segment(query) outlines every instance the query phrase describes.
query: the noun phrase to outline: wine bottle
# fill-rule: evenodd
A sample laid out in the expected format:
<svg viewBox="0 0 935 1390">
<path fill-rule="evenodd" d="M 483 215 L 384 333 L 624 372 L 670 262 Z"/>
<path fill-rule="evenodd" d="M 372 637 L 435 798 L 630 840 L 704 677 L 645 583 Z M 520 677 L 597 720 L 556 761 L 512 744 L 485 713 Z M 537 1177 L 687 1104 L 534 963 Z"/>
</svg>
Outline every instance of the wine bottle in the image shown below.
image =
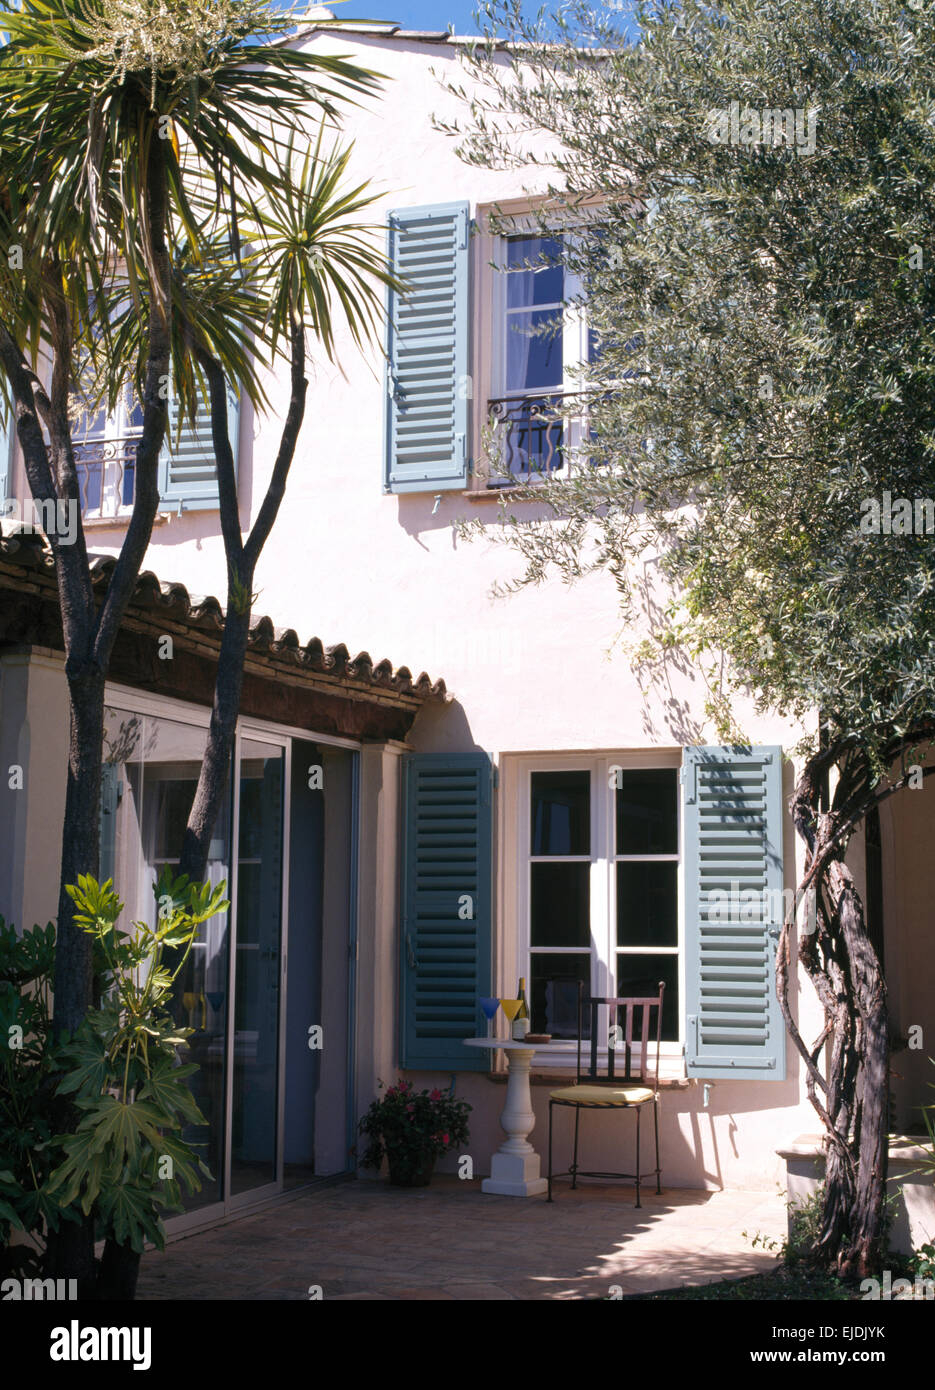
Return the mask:
<svg viewBox="0 0 935 1390">
<path fill-rule="evenodd" d="M 525 978 L 520 976 L 517 995 L 521 1003 L 512 1025 L 512 1035 L 515 1040 L 523 1040 L 530 1029 L 530 1018 L 525 993 Z"/>
</svg>

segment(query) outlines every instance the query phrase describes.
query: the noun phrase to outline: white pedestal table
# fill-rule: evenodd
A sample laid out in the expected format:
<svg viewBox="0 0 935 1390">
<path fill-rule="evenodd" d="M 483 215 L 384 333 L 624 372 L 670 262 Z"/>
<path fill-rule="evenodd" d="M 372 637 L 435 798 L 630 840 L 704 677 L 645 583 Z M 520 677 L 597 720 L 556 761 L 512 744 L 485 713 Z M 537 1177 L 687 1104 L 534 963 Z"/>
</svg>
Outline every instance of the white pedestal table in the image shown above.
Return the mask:
<svg viewBox="0 0 935 1390">
<path fill-rule="evenodd" d="M 530 1066 L 537 1047 L 509 1038 L 474 1038 L 465 1040 L 465 1046 L 501 1049 L 507 1054 L 508 1076 L 505 1101 L 499 1124 L 508 1137 L 492 1157 L 490 1177 L 483 1180 L 481 1186 L 484 1193 L 523 1197 L 541 1195 L 547 1191 L 547 1180 L 540 1175 L 540 1158 L 526 1138 L 535 1126 L 530 1087 Z"/>
</svg>

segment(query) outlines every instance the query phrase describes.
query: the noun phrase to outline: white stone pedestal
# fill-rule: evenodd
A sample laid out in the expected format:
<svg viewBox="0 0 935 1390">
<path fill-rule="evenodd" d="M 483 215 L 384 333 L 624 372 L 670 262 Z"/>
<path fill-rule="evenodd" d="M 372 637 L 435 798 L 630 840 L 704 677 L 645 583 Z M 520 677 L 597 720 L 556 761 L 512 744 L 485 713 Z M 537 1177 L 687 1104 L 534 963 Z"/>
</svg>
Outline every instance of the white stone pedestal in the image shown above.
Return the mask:
<svg viewBox="0 0 935 1390">
<path fill-rule="evenodd" d="M 474 1039 L 465 1040 L 465 1045 L 501 1049 L 506 1052 L 509 1067 L 505 1101 L 500 1121 L 507 1138 L 491 1159 L 491 1177 L 483 1180 L 481 1186 L 484 1193 L 523 1197 L 541 1195 L 547 1191 L 547 1180 L 540 1175 L 540 1158 L 526 1138 L 535 1126 L 535 1116 L 532 1108 L 530 1085 L 530 1067 L 536 1048 L 511 1039 Z"/>
</svg>

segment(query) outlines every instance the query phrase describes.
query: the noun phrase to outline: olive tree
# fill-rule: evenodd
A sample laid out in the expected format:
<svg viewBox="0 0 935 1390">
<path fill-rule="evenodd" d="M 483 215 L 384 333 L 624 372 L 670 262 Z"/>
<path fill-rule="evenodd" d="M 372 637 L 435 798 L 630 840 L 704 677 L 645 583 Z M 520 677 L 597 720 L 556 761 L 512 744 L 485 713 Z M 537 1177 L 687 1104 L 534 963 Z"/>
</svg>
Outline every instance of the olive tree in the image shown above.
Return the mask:
<svg viewBox="0 0 935 1390">
<path fill-rule="evenodd" d="M 935 731 L 935 431 L 935 285 L 931 236 L 935 210 L 935 15 L 930 5 L 858 0 L 724 0 L 713 5 L 686 1 L 639 5 L 637 40 L 628 40 L 615 9 L 574 3 L 530 23 L 515 5 L 488 5 L 489 36 L 465 58 L 480 85 L 463 120 L 449 128 L 466 160 L 495 167 L 534 167 L 552 195 L 542 226 L 573 228 L 560 253 L 579 274 L 598 349 L 581 373 L 593 433 L 587 445 L 565 455 L 568 476 L 533 479 L 504 502 L 505 539 L 525 558 L 519 585 L 610 570 L 627 620 L 637 619 L 647 606 L 636 560 L 657 553 L 669 597 L 635 657 L 647 663 L 679 648 L 710 674 L 710 707 L 725 738 L 741 740 L 731 696 L 740 690 L 807 729 L 791 811 L 805 852 L 798 898 L 814 895 L 814 930 L 801 934 L 798 951 L 825 1013 L 818 1038 L 802 1038 L 790 1005 L 794 912 L 784 923 L 777 964 L 777 993 L 826 1137 L 827 1180 L 815 1258 L 849 1275 L 869 1273 L 879 1257 L 887 1167 L 888 1034 L 886 988 L 845 850 L 870 809 L 925 772 L 924 753 Z M 518 44 L 507 62 L 498 35 Z"/>
</svg>

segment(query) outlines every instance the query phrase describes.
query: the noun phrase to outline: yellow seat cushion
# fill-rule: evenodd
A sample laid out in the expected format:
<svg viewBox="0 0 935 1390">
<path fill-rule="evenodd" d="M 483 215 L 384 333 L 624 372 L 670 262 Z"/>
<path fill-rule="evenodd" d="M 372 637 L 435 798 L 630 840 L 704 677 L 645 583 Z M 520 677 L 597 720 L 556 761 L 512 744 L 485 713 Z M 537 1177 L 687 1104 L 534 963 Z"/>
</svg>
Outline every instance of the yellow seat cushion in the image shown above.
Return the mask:
<svg viewBox="0 0 935 1390">
<path fill-rule="evenodd" d="M 611 1086 L 589 1085 L 575 1085 L 551 1092 L 550 1098 L 556 1101 L 591 1106 L 602 1106 L 607 1107 L 637 1105 L 653 1100 L 655 1092 L 651 1089 L 644 1087 L 615 1088 Z"/>
</svg>

